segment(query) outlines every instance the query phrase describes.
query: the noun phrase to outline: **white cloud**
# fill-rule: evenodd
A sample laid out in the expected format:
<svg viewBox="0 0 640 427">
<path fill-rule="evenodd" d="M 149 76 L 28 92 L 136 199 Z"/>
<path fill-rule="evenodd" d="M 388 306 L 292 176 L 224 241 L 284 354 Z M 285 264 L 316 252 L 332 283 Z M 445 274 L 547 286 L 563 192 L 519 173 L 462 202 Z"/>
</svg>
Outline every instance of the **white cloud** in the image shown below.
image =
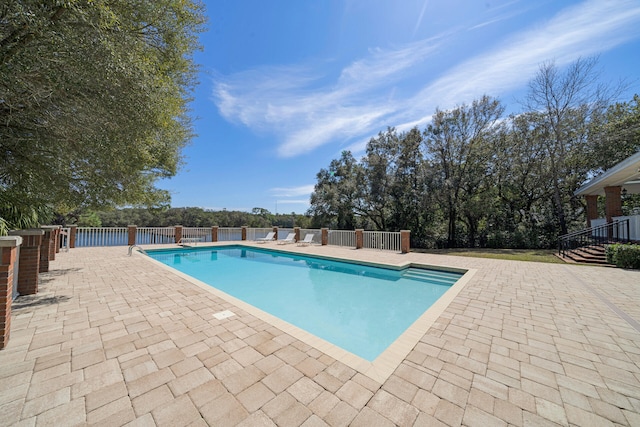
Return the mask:
<svg viewBox="0 0 640 427">
<path fill-rule="evenodd" d="M 640 36 L 640 3 L 636 0 L 591 0 L 566 8 L 550 20 L 505 38 L 502 43 L 442 73 L 440 78 L 429 79 L 430 62 L 439 48 L 444 50 L 448 35 L 412 43 L 395 49 L 372 49 L 369 55 L 346 66 L 335 76 L 324 70 L 329 64 L 320 64 L 252 70 L 221 78 L 215 85 L 214 98 L 221 114 L 229 121 L 241 123 L 252 129 L 276 133 L 282 141 L 277 151 L 281 157 L 292 157 L 309 152 L 327 143 L 351 144 L 354 148 L 366 146 L 366 141 L 383 127 L 393 125 L 400 131 L 426 124 L 436 107 L 449 108 L 463 102 L 469 102 L 484 94 L 497 95 L 525 84 L 535 73 L 542 62 L 554 59 L 560 67 L 581 57 L 597 54 Z M 422 77 L 422 87 L 413 88 L 409 95 L 397 90 L 398 85 L 417 75 Z"/>
<path fill-rule="evenodd" d="M 297 200 L 293 199 L 289 199 L 287 200 L 278 200 L 278 204 L 282 205 L 291 204 L 299 204 L 308 205 L 310 204 L 310 200 L 308 199 L 301 199 Z"/>
<path fill-rule="evenodd" d="M 294 187 L 278 187 L 270 189 L 269 191 L 273 196 L 280 197 L 296 197 L 300 196 L 309 195 L 313 192 L 314 188 L 314 184 L 309 184 L 311 185 L 306 185 Z"/>
<path fill-rule="evenodd" d="M 486 53 L 473 58 L 459 65 L 425 87 L 407 102 L 408 109 L 399 110 L 394 118 L 396 123 L 402 123 L 399 128 L 406 127 L 411 123 L 415 123 L 417 117 L 423 117 L 417 121 L 428 121 L 436 106 L 444 109 L 451 108 L 460 103 L 469 102 L 485 94 L 495 95 L 523 85 L 535 75 L 541 63 L 553 59 L 558 66 L 566 65 L 581 57 L 595 55 L 640 35 L 640 3 L 631 0 L 613 1 L 599 1 L 593 0 L 565 10 L 546 24 L 523 32 L 507 40 L 500 46 Z"/>
</svg>

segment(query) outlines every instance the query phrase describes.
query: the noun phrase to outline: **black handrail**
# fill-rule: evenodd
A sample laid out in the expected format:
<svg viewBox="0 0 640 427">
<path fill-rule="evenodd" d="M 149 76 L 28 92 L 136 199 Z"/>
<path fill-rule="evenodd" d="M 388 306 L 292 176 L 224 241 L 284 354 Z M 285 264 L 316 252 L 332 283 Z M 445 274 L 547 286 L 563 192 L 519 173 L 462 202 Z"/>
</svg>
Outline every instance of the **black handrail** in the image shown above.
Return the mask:
<svg viewBox="0 0 640 427">
<path fill-rule="evenodd" d="M 626 242 L 630 242 L 630 223 L 628 218 L 597 226 L 585 229 L 560 236 L 558 244 L 559 255 L 564 257 L 567 252 L 578 248 L 595 245 L 602 245 L 611 243 Z"/>
</svg>

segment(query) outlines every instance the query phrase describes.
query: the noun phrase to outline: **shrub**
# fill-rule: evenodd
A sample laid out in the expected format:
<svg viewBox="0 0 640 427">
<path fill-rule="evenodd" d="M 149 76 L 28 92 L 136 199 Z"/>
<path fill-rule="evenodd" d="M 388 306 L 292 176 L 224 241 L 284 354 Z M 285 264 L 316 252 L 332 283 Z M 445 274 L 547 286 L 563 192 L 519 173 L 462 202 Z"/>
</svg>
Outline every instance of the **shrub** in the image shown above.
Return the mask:
<svg viewBox="0 0 640 427">
<path fill-rule="evenodd" d="M 618 267 L 623 268 L 636 269 L 640 269 L 640 245 L 626 244 L 615 244 L 607 246 L 606 253 L 607 262 L 614 264 Z"/>
</svg>

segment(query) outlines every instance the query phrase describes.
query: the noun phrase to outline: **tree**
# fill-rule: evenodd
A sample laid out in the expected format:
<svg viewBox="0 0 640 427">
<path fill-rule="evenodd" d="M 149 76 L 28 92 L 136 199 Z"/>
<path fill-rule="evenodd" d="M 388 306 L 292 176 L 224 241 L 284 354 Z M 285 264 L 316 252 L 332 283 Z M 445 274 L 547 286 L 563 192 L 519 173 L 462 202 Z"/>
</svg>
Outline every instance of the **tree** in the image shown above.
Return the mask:
<svg viewBox="0 0 640 427">
<path fill-rule="evenodd" d="M 597 58 L 578 59 L 563 72 L 552 61 L 542 64 L 536 76 L 531 80 L 525 105 L 529 111 L 537 112 L 539 134 L 544 147 L 548 165 L 555 219 L 560 234 L 566 234 L 573 215 L 580 203 L 572 194 L 583 183 L 594 168 L 593 159 L 587 154 L 593 152 L 593 146 L 598 143 L 597 132 L 605 116 L 605 111 L 616 91 L 610 88 L 597 85 Z"/>
<path fill-rule="evenodd" d="M 598 128 L 597 139 L 593 147 L 593 159 L 597 172 L 606 170 L 634 154 L 640 150 L 640 95 L 635 94 L 632 101 L 612 104 L 607 110 L 602 125 Z"/>
<path fill-rule="evenodd" d="M 447 229 L 447 246 L 454 247 L 459 246 L 458 223 L 462 217 L 467 223 L 469 243 L 474 244 L 480 218 L 484 215 L 486 204 L 476 198 L 486 190 L 485 181 L 488 177 L 491 160 L 494 150 L 492 146 L 500 130 L 499 120 L 503 112 L 503 108 L 499 101 L 485 95 L 479 100 L 473 101 L 471 105 L 462 105 L 450 111 L 436 110 L 432 122 L 424 132 L 425 139 L 426 155 L 435 173 L 434 187 L 432 189 L 446 217 Z"/>
<path fill-rule="evenodd" d="M 376 138 L 371 138 L 366 147 L 366 154 L 362 161 L 363 174 L 364 179 L 360 181 L 364 187 L 364 195 L 361 199 L 362 203 L 360 209 L 362 214 L 369 218 L 378 230 L 387 230 L 389 218 L 393 215 L 392 194 L 394 183 L 394 176 L 395 162 L 398 150 L 400 137 L 394 128 L 389 128 L 384 132 L 380 132 Z"/>
<path fill-rule="evenodd" d="M 83 227 L 101 227 L 102 223 L 97 213 L 93 212 L 89 212 L 80 215 L 78 221 L 78 226 Z"/>
<path fill-rule="evenodd" d="M 511 116 L 505 122 L 505 128 L 497 142 L 492 177 L 495 188 L 496 202 L 500 208 L 494 209 L 490 221 L 493 232 L 490 238 L 492 246 L 527 247 L 548 246 L 551 242 L 555 245 L 556 234 L 547 235 L 547 231 L 554 229 L 552 215 L 547 214 L 554 209 L 548 202 L 552 200 L 551 179 L 543 136 L 544 129 L 538 126 L 540 120 L 538 112 L 526 112 Z"/>
<path fill-rule="evenodd" d="M 390 193 L 392 200 L 392 216 L 389 221 L 390 230 L 409 229 L 413 232 L 412 236 L 414 240 L 424 238 L 425 228 L 430 216 L 427 202 L 430 194 L 427 190 L 425 164 L 422 149 L 423 139 L 422 134 L 416 127 L 398 136 L 393 162 L 394 166 L 392 183 L 390 189 Z"/>
<path fill-rule="evenodd" d="M 195 81 L 196 68 L 191 56 L 198 47 L 196 34 L 204 28 L 203 6 L 191 0 L 107 0 L 63 2 L 44 2 L 33 0 L 6 0 L 0 8 L 0 217 L 12 227 L 36 223 L 55 207 L 64 205 L 68 210 L 130 204 L 159 204 L 168 202 L 168 193 L 157 189 L 154 184 L 157 178 L 175 175 L 180 162 L 180 151 L 193 135 L 187 108 Z"/>
<path fill-rule="evenodd" d="M 314 226 L 331 227 L 342 229 L 355 229 L 358 223 L 356 213 L 361 211 L 358 206 L 361 195 L 358 183 L 362 176 L 361 167 L 349 151 L 342 151 L 340 159 L 331 161 L 328 169 L 321 169 L 317 176 L 317 181 L 310 199 L 310 207 L 307 214 L 313 216 L 313 222 Z"/>
</svg>

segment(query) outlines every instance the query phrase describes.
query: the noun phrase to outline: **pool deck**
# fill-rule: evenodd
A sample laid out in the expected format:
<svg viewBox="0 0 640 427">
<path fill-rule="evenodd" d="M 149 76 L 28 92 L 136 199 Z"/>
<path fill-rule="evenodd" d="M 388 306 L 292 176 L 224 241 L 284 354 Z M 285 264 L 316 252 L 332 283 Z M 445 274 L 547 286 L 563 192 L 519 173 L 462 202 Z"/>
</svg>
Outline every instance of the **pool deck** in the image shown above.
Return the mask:
<svg viewBox="0 0 640 427">
<path fill-rule="evenodd" d="M 436 316 L 410 349 L 381 377 L 370 373 L 276 324 L 139 255 L 127 256 L 127 247 L 74 249 L 57 254 L 49 272 L 41 275 L 39 294 L 20 297 L 13 303 L 10 344 L 0 352 L 0 425 L 23 426 L 120 425 L 367 426 L 530 426 L 640 425 L 640 272 L 602 267 L 533 263 L 413 253 L 403 255 L 377 251 L 314 246 L 280 246 L 271 241 L 261 247 L 395 265 L 414 263 L 474 270 L 473 274 Z M 228 309 L 236 315 L 219 320 L 213 315 Z"/>
</svg>

